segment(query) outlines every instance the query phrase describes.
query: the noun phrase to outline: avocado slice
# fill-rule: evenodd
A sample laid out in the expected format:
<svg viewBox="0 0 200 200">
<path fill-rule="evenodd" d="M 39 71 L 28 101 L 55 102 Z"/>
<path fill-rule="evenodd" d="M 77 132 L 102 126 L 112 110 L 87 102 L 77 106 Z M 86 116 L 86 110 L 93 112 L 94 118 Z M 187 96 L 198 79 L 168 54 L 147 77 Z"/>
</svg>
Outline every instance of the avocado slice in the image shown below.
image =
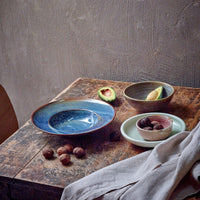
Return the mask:
<svg viewBox="0 0 200 200">
<path fill-rule="evenodd" d="M 163 86 L 161 86 L 157 88 L 148 94 L 146 98 L 146 101 L 152 101 L 157 100 L 162 98 L 163 90 Z"/>
<path fill-rule="evenodd" d="M 99 97 L 103 100 L 107 102 L 111 102 L 115 100 L 116 98 L 116 93 L 114 89 L 110 87 L 103 87 L 99 89 L 98 92 L 97 91 Z"/>
</svg>

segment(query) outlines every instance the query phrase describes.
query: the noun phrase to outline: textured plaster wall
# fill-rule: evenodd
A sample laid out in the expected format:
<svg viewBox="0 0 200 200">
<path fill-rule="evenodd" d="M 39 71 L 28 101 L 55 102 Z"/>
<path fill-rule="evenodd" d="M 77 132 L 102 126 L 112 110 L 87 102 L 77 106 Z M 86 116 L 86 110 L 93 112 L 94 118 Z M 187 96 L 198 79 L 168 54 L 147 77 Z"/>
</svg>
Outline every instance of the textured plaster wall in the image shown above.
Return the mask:
<svg viewBox="0 0 200 200">
<path fill-rule="evenodd" d="M 20 125 L 30 118 L 30 115 L 36 108 L 50 100 L 78 77 L 84 77 L 126 81 L 161 80 L 175 85 L 200 87 L 200 0 L 82 0 L 0 0 L 0 82 L 6 89 L 10 97 L 16 111 Z"/>
</svg>

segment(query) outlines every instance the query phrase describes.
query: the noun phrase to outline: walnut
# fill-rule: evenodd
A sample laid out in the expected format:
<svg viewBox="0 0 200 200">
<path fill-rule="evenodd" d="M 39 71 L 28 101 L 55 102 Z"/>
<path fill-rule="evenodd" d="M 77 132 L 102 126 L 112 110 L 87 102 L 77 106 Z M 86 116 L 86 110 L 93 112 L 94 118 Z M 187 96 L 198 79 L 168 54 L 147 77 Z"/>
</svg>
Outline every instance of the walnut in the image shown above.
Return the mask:
<svg viewBox="0 0 200 200">
<path fill-rule="evenodd" d="M 141 118 L 139 126 L 142 128 L 146 127 L 147 126 L 151 126 L 151 122 L 149 118 L 147 117 L 146 117 L 142 119 Z"/>
<path fill-rule="evenodd" d="M 67 150 L 67 148 L 63 146 L 61 148 L 60 146 L 57 150 L 57 153 L 60 157 L 61 154 L 68 153 Z"/>
<path fill-rule="evenodd" d="M 65 154 L 61 154 L 59 157 L 60 162 L 64 165 L 70 164 L 69 163 L 71 159 L 69 154 L 63 153 Z"/>
<path fill-rule="evenodd" d="M 83 158 L 81 157 L 85 156 L 85 150 L 81 147 L 77 147 L 73 149 L 73 154 L 78 158 Z"/>
<path fill-rule="evenodd" d="M 73 146 L 71 144 L 67 144 L 63 146 L 65 147 L 63 148 L 66 148 L 67 153 L 72 153 L 73 151 Z"/>
<path fill-rule="evenodd" d="M 153 128 L 149 126 L 145 127 L 142 129 L 147 130 L 153 130 Z"/>
<path fill-rule="evenodd" d="M 151 121 L 152 126 L 156 126 L 154 125 L 159 124 L 159 122 L 157 121 Z"/>
<path fill-rule="evenodd" d="M 51 159 L 53 157 L 54 153 L 53 149 L 49 148 L 47 148 L 42 151 L 43 156 L 47 159 Z"/>
<path fill-rule="evenodd" d="M 155 130 L 160 130 L 164 128 L 161 124 L 157 124 L 152 128 Z"/>
</svg>

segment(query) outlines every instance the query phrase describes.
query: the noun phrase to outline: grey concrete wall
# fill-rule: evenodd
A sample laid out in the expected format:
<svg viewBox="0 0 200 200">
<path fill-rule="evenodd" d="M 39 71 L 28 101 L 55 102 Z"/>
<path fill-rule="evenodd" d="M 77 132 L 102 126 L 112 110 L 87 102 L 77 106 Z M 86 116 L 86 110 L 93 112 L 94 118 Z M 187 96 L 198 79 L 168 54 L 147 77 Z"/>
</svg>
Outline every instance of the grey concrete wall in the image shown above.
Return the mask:
<svg viewBox="0 0 200 200">
<path fill-rule="evenodd" d="M 200 0 L 0 0 L 0 82 L 6 89 L 10 97 L 16 111 L 20 125 L 30 118 L 30 114 L 39 106 L 50 100 L 78 77 L 85 77 L 126 81 L 158 80 L 167 82 L 171 84 L 185 86 L 200 87 Z"/>
</svg>

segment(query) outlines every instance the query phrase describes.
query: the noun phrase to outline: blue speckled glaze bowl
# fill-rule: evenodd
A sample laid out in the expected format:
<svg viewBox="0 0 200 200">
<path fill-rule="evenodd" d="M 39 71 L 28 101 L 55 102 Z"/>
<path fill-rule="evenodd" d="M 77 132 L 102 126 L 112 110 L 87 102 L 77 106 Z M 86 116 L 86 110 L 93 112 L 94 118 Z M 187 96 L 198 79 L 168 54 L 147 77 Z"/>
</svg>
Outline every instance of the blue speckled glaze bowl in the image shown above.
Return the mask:
<svg viewBox="0 0 200 200">
<path fill-rule="evenodd" d="M 49 121 L 49 124 L 53 129 L 65 134 L 75 132 L 85 131 L 90 129 L 96 125 L 101 118 L 95 113 L 91 111 L 87 110 L 78 109 L 76 110 L 69 110 L 60 112 L 52 116 Z"/>
<path fill-rule="evenodd" d="M 95 131 L 107 125 L 112 122 L 115 116 L 115 111 L 113 107 L 109 104 L 105 102 L 100 100 L 90 99 L 84 99 L 69 99 L 51 102 L 39 108 L 32 114 L 31 119 L 32 123 L 39 129 L 45 132 L 58 135 L 76 135 L 83 134 Z"/>
</svg>

